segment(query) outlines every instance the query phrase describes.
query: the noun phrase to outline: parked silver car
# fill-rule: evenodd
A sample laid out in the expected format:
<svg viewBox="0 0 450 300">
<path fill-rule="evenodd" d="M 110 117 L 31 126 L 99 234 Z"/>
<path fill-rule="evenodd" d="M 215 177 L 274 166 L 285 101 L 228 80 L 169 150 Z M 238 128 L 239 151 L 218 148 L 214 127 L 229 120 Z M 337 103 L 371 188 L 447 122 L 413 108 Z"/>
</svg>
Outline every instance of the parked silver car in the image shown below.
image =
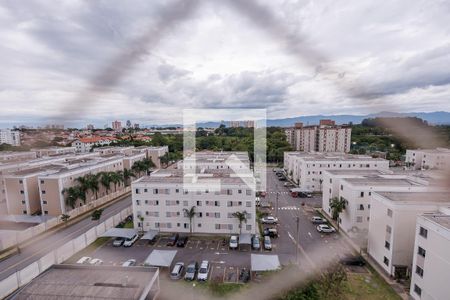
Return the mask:
<svg viewBox="0 0 450 300">
<path fill-rule="evenodd" d="M 174 266 L 170 274 L 170 278 L 174 280 L 176 280 L 180 279 L 183 275 L 184 267 L 184 263 L 182 262 L 177 262 Z"/>
</svg>

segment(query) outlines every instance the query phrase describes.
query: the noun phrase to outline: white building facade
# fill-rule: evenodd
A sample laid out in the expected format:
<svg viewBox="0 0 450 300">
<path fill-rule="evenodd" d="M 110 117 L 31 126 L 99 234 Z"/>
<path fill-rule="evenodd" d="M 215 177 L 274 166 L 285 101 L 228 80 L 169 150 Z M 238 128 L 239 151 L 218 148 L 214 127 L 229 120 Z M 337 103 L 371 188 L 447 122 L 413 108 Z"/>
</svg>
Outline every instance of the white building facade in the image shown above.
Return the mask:
<svg viewBox="0 0 450 300">
<path fill-rule="evenodd" d="M 438 148 L 434 149 L 426 149 L 406 150 L 405 163 L 408 168 L 417 170 L 432 169 L 450 169 L 450 149 L 446 148 Z"/>
<path fill-rule="evenodd" d="M 14 146 L 20 146 L 21 144 L 20 136 L 20 132 L 15 130 L 5 129 L 0 129 L 0 144 L 8 144 Z"/>
<path fill-rule="evenodd" d="M 368 243 L 368 255 L 389 275 L 395 277 L 403 277 L 410 273 L 412 269 L 415 239 L 416 235 L 416 221 L 418 216 L 424 213 L 437 211 L 440 207 L 450 205 L 450 200 L 449 193 L 437 192 L 421 192 L 417 193 L 411 192 L 404 193 L 396 192 L 381 192 L 377 193 L 373 193 L 371 204 Z"/>
<path fill-rule="evenodd" d="M 200 159 L 195 175 L 180 164 L 178 170 L 159 170 L 132 183 L 132 198 L 135 228 L 141 228 L 145 231 L 151 230 L 158 230 L 162 232 L 176 232 L 208 234 L 222 234 L 255 233 L 256 226 L 255 189 L 255 180 L 251 172 L 241 173 L 236 173 L 231 169 L 217 167 L 215 161 L 209 169 Z M 246 214 L 246 220 L 240 224 L 238 219 L 232 214 L 239 213 Z M 186 212 L 194 208 L 195 216 L 190 220 Z M 195 157 L 206 157 L 201 153 L 197 153 Z M 217 154 L 225 156 L 227 154 Z"/>
<path fill-rule="evenodd" d="M 448 299 L 450 294 L 450 287 L 449 283 L 450 273 L 450 207 L 441 208 L 439 212 L 421 215 L 417 219 L 414 248 L 410 294 L 413 299 L 424 299 L 428 300 L 435 299 Z"/>
<path fill-rule="evenodd" d="M 338 153 L 321 153 L 299 152 L 284 152 L 284 168 L 291 179 L 300 186 L 298 187 L 309 191 L 321 191 L 323 182 L 323 172 L 327 170 L 388 170 L 389 166 L 389 161 L 381 158 L 373 158 L 369 156 Z"/>
</svg>

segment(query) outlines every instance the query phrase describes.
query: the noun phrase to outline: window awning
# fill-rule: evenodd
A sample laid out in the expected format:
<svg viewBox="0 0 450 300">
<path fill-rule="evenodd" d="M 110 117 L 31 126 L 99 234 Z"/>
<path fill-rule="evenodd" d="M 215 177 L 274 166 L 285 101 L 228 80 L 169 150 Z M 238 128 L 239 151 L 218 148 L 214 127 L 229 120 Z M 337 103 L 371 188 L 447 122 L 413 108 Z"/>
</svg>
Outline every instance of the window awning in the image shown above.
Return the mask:
<svg viewBox="0 0 450 300">
<path fill-rule="evenodd" d="M 146 232 L 141 238 L 143 240 L 153 240 L 159 233 L 159 231 L 157 230 L 150 230 Z"/>
<path fill-rule="evenodd" d="M 144 265 L 149 266 L 166 267 L 170 267 L 171 264 L 177 252 L 176 250 L 153 250 L 147 258 L 144 263 Z"/>
<path fill-rule="evenodd" d="M 239 235 L 239 245 L 251 245 L 251 236 L 252 238 L 251 234 L 245 233 Z"/>
<path fill-rule="evenodd" d="M 270 271 L 277 270 L 281 268 L 281 266 L 278 255 L 267 255 L 251 254 L 251 271 L 257 272 L 260 271 Z"/>
<path fill-rule="evenodd" d="M 131 238 L 138 233 L 138 230 L 137 229 L 127 228 L 111 228 L 101 235 L 101 237 L 114 237 Z"/>
</svg>

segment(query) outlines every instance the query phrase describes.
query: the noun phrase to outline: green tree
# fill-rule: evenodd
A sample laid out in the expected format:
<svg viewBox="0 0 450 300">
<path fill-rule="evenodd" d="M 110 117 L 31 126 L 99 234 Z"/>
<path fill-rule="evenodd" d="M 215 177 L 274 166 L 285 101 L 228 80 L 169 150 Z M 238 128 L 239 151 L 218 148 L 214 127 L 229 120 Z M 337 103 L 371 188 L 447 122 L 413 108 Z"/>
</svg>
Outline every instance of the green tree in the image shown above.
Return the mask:
<svg viewBox="0 0 450 300">
<path fill-rule="evenodd" d="M 242 224 L 243 222 L 247 223 L 247 219 L 248 213 L 245 211 L 241 212 L 236 212 L 232 214 L 233 216 L 234 217 L 238 219 L 239 223 L 239 232 L 241 235 L 242 231 Z"/>
<path fill-rule="evenodd" d="M 106 194 L 108 194 L 110 189 L 111 189 L 112 178 L 111 175 L 116 173 L 112 172 L 102 172 L 100 173 L 99 174 L 100 182 L 102 186 L 106 189 Z"/>
<path fill-rule="evenodd" d="M 115 172 L 111 172 L 110 176 L 111 182 L 112 183 L 114 184 L 114 190 L 116 193 L 117 189 L 117 185 L 123 182 L 124 181 L 123 177 L 123 173 L 119 171 Z"/>
<path fill-rule="evenodd" d="M 339 230 L 339 223 L 340 215 L 345 208 L 345 201 L 343 198 L 333 197 L 330 201 L 330 206 L 332 213 L 332 218 L 337 221 L 338 232 Z"/>
<path fill-rule="evenodd" d="M 82 203 L 86 203 L 86 195 L 83 189 L 79 186 L 74 186 L 67 188 L 63 189 L 62 193 L 66 196 L 65 199 L 65 204 L 71 206 L 74 210 L 77 200 L 81 199 L 84 202 Z"/>
<path fill-rule="evenodd" d="M 64 222 L 65 225 L 63 226 L 67 226 L 67 223 L 70 218 L 70 215 L 64 214 L 62 214 L 60 218 L 62 222 Z"/>
<path fill-rule="evenodd" d="M 196 213 L 196 208 L 197 207 L 193 206 L 189 209 L 183 208 L 185 214 L 185 216 L 189 218 L 189 223 L 190 235 L 192 235 L 192 227 L 193 218 L 195 217 Z"/>
<path fill-rule="evenodd" d="M 91 220 L 97 220 L 99 221 L 102 215 L 103 211 L 103 209 L 96 209 L 98 210 L 94 210 L 91 215 Z"/>
<path fill-rule="evenodd" d="M 125 185 L 126 186 L 130 185 L 130 180 L 132 177 L 136 177 L 135 173 L 132 170 L 128 169 L 125 168 L 123 171 L 124 172 L 118 173 L 122 175 Z"/>
</svg>

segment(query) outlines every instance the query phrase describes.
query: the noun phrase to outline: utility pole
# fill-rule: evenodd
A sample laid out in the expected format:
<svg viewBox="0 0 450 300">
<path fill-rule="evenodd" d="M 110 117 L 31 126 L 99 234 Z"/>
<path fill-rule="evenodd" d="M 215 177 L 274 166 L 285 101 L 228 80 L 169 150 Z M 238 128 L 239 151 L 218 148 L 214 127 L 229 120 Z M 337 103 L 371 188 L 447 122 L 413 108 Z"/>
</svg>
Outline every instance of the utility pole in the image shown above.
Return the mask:
<svg viewBox="0 0 450 300">
<path fill-rule="evenodd" d="M 300 241 L 299 234 L 299 222 L 300 218 L 297 214 L 296 219 L 296 223 L 297 237 L 296 254 L 296 260 L 298 266 L 299 263 L 299 245 Z"/>
<path fill-rule="evenodd" d="M 279 197 L 279 193 L 277 190 L 276 195 L 276 216 L 278 219 L 278 207 Z"/>
</svg>

